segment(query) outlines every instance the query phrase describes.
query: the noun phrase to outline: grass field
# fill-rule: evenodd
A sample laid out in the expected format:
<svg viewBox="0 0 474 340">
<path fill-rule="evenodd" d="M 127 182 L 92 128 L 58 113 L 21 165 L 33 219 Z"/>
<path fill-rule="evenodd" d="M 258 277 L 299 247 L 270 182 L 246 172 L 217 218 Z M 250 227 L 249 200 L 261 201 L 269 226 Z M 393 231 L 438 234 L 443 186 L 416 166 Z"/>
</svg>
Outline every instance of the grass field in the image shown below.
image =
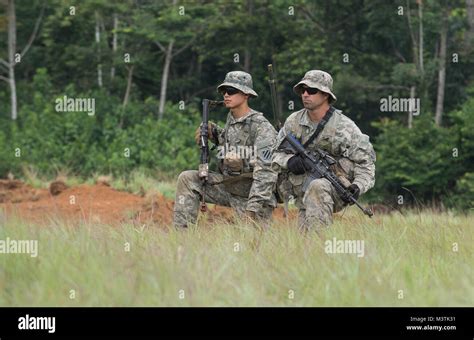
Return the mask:
<svg viewBox="0 0 474 340">
<path fill-rule="evenodd" d="M 38 257 L 32 257 L 27 254 L 0 254 L 0 306 L 472 306 L 474 299 L 473 215 L 436 214 L 428 211 L 418 214 L 378 216 L 370 220 L 351 207 L 321 238 L 314 234 L 303 235 L 297 231 L 295 221 L 277 223 L 269 230 L 262 232 L 249 225 L 218 224 L 195 228 L 182 232 L 151 225 L 138 228 L 131 225 L 70 224 L 66 221 L 53 221 L 47 226 L 32 225 L 17 219 L 0 215 L 0 240 L 11 239 L 38 240 Z M 364 257 L 353 254 L 326 254 L 324 241 L 335 238 L 339 240 L 364 240 Z"/>
</svg>

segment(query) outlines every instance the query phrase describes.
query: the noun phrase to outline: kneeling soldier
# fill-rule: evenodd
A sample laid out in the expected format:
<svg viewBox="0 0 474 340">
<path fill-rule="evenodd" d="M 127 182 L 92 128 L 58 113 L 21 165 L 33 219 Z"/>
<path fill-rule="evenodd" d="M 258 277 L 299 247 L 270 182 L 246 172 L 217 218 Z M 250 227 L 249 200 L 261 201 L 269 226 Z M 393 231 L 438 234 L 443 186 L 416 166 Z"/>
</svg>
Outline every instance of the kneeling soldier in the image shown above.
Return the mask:
<svg viewBox="0 0 474 340">
<path fill-rule="evenodd" d="M 333 78 L 327 73 L 319 70 L 312 70 L 307 72 L 302 80 L 294 86 L 294 90 L 302 99 L 304 109 L 293 113 L 288 117 L 278 136 L 278 146 L 273 155 L 273 168 L 280 173 L 278 188 L 279 196 L 287 198 L 293 196 L 299 209 L 299 225 L 304 229 L 327 227 L 332 223 L 332 214 L 339 211 L 350 203 L 342 199 L 327 179 L 319 178 L 307 182 L 307 170 L 300 155 L 294 155 L 290 149 L 285 146 L 285 137 L 289 132 L 298 139 L 308 151 L 314 151 L 318 148 L 324 150 L 337 161 L 332 169 L 340 180 L 349 190 L 355 199 L 373 187 L 375 180 L 375 165 L 376 155 L 367 135 L 363 134 L 352 120 L 330 105 L 336 100 L 336 96 L 332 93 Z"/>
<path fill-rule="evenodd" d="M 219 173 L 210 172 L 208 178 L 208 184 L 205 191 L 204 200 L 208 203 L 231 207 L 242 217 L 246 216 L 255 220 L 268 220 L 271 216 L 276 203 L 274 192 L 277 175 L 271 166 L 273 148 L 275 147 L 277 134 L 270 122 L 260 113 L 248 107 L 248 97 L 258 97 L 257 93 L 253 89 L 251 74 L 239 71 L 235 71 L 227 74 L 224 81 L 217 89 L 223 96 L 225 106 L 230 109 L 225 126 L 222 128 L 213 123 L 209 123 L 209 139 L 218 146 L 218 163 Z M 196 223 L 202 192 L 202 185 L 197 170 L 188 170 L 181 173 L 178 178 L 174 211 L 174 226 L 179 227 L 186 227 L 190 224 Z M 198 127 L 195 138 L 199 145 L 200 129 Z"/>
</svg>

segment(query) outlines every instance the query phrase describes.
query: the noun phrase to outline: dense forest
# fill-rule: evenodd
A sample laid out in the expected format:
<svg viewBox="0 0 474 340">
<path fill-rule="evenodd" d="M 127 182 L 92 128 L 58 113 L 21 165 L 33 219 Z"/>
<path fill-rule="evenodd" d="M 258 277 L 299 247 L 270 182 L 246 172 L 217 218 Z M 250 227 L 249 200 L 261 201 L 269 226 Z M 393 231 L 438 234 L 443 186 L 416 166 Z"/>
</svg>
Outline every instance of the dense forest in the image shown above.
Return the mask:
<svg viewBox="0 0 474 340">
<path fill-rule="evenodd" d="M 201 99 L 219 99 L 216 87 L 230 70 L 244 70 L 252 74 L 259 97 L 251 100 L 250 105 L 274 121 L 266 65 L 273 64 L 278 82 L 279 105 L 284 117 L 303 106 L 291 89 L 309 69 L 320 69 L 331 73 L 334 79 L 335 106 L 356 122 L 363 132 L 369 135 L 377 153 L 376 186 L 365 197 L 370 201 L 433 205 L 465 211 L 474 207 L 474 0 L 420 0 L 392 1 L 362 0 L 342 1 L 276 0 L 164 1 L 48 0 L 42 1 L 0 0 L 0 178 L 12 174 L 18 177 L 29 168 L 47 177 L 63 171 L 86 177 L 98 173 L 125 176 L 136 168 L 155 176 L 174 176 L 185 168 L 197 168 L 199 154 L 192 137 L 200 119 Z M 223 108 L 211 112 L 211 119 L 222 124 L 227 113 Z M 71 99 L 82 99 L 88 108 L 69 105 Z M 418 103 L 416 107 L 401 105 L 409 100 Z"/>
</svg>

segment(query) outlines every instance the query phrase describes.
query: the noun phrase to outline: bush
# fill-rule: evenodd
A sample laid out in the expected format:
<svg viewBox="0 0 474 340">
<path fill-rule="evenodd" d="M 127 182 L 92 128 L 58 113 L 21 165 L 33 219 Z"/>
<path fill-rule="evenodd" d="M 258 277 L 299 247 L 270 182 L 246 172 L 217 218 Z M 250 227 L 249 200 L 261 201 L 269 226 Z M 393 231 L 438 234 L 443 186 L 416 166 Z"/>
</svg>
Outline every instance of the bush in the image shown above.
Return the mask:
<svg viewBox="0 0 474 340">
<path fill-rule="evenodd" d="M 472 114 L 474 110 L 474 100 L 469 100 L 459 111 L 453 112 L 446 116 L 446 121 L 452 122 L 451 127 L 439 127 L 435 125 L 433 117 L 427 114 L 415 117 L 412 130 L 395 121 L 387 119 L 372 124 L 381 131 L 374 144 L 377 153 L 376 174 L 376 186 L 367 197 L 374 201 L 376 197 L 391 201 L 396 200 L 398 195 L 411 192 L 404 201 L 411 201 L 415 198 L 422 202 L 442 202 L 451 207 L 458 207 L 462 209 L 472 206 L 473 187 L 472 183 L 474 170 L 474 118 Z"/>
<path fill-rule="evenodd" d="M 193 141 L 194 130 L 199 123 L 200 113 L 193 107 L 183 112 L 175 106 L 167 105 L 163 121 L 158 121 L 156 115 L 157 103 L 151 99 L 140 102 L 131 102 L 125 109 L 118 99 L 110 96 L 102 89 L 81 93 L 76 91 L 73 85 L 67 87 L 63 93 L 52 93 L 49 77 L 45 69 L 39 69 L 31 86 L 30 102 L 23 102 L 17 122 L 9 122 L 0 133 L 0 143 L 5 146 L 0 153 L 0 172 L 3 177 L 8 171 L 19 172 L 24 165 L 33 165 L 41 175 L 54 176 L 59 169 L 72 169 L 72 175 L 88 176 L 96 172 L 126 175 L 136 168 L 142 168 L 160 172 L 176 173 L 184 169 L 197 167 L 199 153 Z M 57 112 L 55 99 L 66 95 L 70 98 L 95 98 L 95 115 L 90 116 L 87 112 Z M 21 157 L 15 157 L 14 152 L 15 148 L 21 149 Z"/>
<path fill-rule="evenodd" d="M 465 174 L 457 181 L 455 190 L 453 194 L 450 198 L 446 200 L 448 206 L 457 208 L 463 210 L 474 210 L 474 173 L 470 172 Z"/>
</svg>

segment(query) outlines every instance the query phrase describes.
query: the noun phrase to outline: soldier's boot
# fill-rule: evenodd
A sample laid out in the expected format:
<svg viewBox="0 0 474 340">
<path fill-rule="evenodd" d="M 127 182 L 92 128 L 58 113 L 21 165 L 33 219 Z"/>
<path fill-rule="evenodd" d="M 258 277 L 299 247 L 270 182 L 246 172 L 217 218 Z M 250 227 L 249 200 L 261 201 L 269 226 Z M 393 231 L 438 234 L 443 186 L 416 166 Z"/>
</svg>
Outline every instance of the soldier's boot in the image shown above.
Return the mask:
<svg viewBox="0 0 474 340">
<path fill-rule="evenodd" d="M 257 212 L 240 211 L 236 209 L 238 216 L 244 223 L 253 225 L 254 227 L 265 230 L 269 229 L 272 221 L 272 213 L 274 208 L 270 206 L 263 207 Z"/>
</svg>

